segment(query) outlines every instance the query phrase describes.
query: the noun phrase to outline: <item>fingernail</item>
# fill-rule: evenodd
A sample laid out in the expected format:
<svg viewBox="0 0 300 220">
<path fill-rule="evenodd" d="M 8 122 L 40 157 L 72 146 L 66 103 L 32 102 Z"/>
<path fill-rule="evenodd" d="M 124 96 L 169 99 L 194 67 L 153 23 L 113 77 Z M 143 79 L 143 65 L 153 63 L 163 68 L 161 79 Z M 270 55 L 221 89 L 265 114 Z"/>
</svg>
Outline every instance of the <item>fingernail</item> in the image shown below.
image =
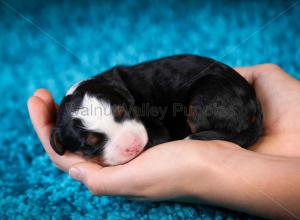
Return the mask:
<svg viewBox="0 0 300 220">
<path fill-rule="evenodd" d="M 77 168 L 71 168 L 69 171 L 69 175 L 74 179 L 79 180 L 81 179 L 81 170 Z"/>
</svg>

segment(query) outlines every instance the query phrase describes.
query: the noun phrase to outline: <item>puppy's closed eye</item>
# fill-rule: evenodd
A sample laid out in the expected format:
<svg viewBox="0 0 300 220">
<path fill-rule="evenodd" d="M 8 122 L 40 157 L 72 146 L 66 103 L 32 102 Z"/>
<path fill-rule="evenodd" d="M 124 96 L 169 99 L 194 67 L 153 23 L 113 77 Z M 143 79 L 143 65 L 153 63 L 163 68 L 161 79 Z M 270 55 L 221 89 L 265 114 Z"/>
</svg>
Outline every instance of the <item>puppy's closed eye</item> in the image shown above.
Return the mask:
<svg viewBox="0 0 300 220">
<path fill-rule="evenodd" d="M 95 155 L 99 153 L 103 150 L 103 146 L 104 146 L 107 140 L 106 136 L 104 134 L 96 132 L 89 132 L 86 137 L 84 146 L 81 147 L 81 150 L 85 156 L 90 156 Z"/>
<path fill-rule="evenodd" d="M 100 133 L 95 132 L 91 132 L 87 135 L 86 139 L 86 143 L 91 146 L 96 146 L 102 143 L 105 139 L 105 135 Z"/>
</svg>

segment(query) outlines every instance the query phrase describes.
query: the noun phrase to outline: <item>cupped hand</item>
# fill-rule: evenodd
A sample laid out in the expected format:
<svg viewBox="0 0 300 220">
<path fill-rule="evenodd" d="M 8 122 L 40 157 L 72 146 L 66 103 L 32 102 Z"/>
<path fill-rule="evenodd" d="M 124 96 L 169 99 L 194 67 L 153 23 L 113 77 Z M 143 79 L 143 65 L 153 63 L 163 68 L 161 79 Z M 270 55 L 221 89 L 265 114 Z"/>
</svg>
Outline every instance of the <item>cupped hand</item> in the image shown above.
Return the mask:
<svg viewBox="0 0 300 220">
<path fill-rule="evenodd" d="M 221 165 L 231 155 L 238 151 L 247 151 L 231 143 L 223 141 L 200 141 L 186 140 L 171 142 L 156 146 L 144 152 L 138 157 L 126 164 L 113 167 L 102 167 L 97 164 L 87 161 L 74 153 L 68 152 L 62 156 L 57 155 L 52 149 L 49 142 L 49 136 L 54 123 L 54 118 L 57 108 L 49 92 L 43 89 L 35 91 L 34 96 L 29 99 L 28 104 L 29 111 L 33 125 L 48 155 L 59 168 L 70 173 L 72 177 L 84 183 L 94 195 L 122 195 L 145 199 L 158 200 L 167 199 L 186 200 L 195 188 L 199 191 L 199 185 L 194 185 L 201 175 L 201 188 L 209 187 L 213 168 Z M 300 112 L 300 83 L 291 77 L 276 65 L 266 64 L 249 67 L 240 67 L 235 69 L 254 86 L 263 108 L 265 129 L 264 136 L 250 149 L 257 152 L 268 154 L 274 154 L 286 156 L 300 156 L 300 149 L 297 145 L 296 138 L 300 131 L 300 124 L 297 119 Z"/>
<path fill-rule="evenodd" d="M 245 67 L 239 67 L 235 69 L 250 82 L 254 87 L 257 95 L 261 103 L 264 117 L 264 135 L 255 145 L 249 148 L 249 149 L 257 152 L 282 156 L 300 157 L 300 147 L 298 146 L 300 130 L 300 82 L 289 75 L 278 66 L 273 64 L 262 64 L 260 65 Z"/>
</svg>

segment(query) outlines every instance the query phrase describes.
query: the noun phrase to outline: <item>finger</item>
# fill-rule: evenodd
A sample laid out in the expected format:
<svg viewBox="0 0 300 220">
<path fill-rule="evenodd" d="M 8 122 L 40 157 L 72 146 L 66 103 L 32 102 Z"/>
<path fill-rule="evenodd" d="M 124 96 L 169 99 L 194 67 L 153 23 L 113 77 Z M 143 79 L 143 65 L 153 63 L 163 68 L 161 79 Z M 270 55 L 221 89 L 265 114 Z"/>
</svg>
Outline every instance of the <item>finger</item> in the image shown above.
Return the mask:
<svg viewBox="0 0 300 220">
<path fill-rule="evenodd" d="M 73 153 L 67 152 L 62 156 L 58 155 L 52 148 L 49 141 L 50 135 L 53 125 L 53 117 L 51 113 L 48 109 L 47 105 L 40 97 L 32 96 L 28 101 L 28 108 L 31 120 L 34 128 L 38 136 L 41 141 L 44 148 L 53 162 L 62 170 L 67 171 L 72 165 L 86 160 Z"/>
<path fill-rule="evenodd" d="M 80 181 L 86 185 L 93 195 L 123 195 L 127 196 L 130 195 L 134 195 L 138 191 L 135 186 L 135 178 L 132 176 L 137 173 L 137 170 L 133 171 L 131 166 L 123 165 L 108 167 L 102 167 L 95 163 L 89 162 L 82 162 L 84 163 L 79 163 L 73 166 L 69 170 L 69 175 L 73 178 Z"/>
<path fill-rule="evenodd" d="M 50 111 L 56 110 L 56 105 L 52 96 L 50 92 L 47 90 L 43 88 L 39 88 L 41 89 L 38 89 L 34 92 L 34 96 L 38 97 L 44 101 L 44 102 L 47 106 Z"/>
<path fill-rule="evenodd" d="M 52 113 L 48 108 L 47 104 L 40 98 L 35 96 L 31 97 L 30 97 L 27 104 L 30 116 L 31 119 L 34 127 L 37 132 L 38 135 L 41 135 L 41 131 L 43 131 L 49 128 L 50 127 L 52 128 L 53 121 L 53 117 Z"/>
<path fill-rule="evenodd" d="M 254 82 L 253 75 L 254 70 L 253 72 L 253 67 L 249 66 L 244 66 L 246 67 L 239 67 L 233 68 L 243 77 L 251 84 L 255 83 Z"/>
<path fill-rule="evenodd" d="M 253 66 L 237 67 L 234 69 L 238 72 L 249 81 L 250 80 L 253 84 L 258 78 L 262 77 L 279 80 L 278 79 L 284 80 L 288 82 L 298 83 L 298 81 L 287 73 L 277 65 L 275 64 L 270 64 L 266 63 L 268 64 L 260 64 Z"/>
</svg>

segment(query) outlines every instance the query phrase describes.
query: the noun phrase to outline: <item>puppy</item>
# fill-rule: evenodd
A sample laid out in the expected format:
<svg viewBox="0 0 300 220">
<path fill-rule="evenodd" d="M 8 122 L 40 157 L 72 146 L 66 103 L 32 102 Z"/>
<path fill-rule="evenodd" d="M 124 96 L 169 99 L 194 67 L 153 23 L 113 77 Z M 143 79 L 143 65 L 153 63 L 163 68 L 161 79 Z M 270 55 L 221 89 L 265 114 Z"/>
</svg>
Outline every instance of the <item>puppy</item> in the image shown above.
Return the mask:
<svg viewBox="0 0 300 220">
<path fill-rule="evenodd" d="M 262 133 L 263 126 L 262 121 L 263 117 L 261 107 L 254 90 L 238 73 L 228 66 L 212 59 L 193 55 L 176 55 L 142 63 L 134 66 L 117 66 L 94 77 L 80 82 L 71 87 L 62 100 L 57 116 L 56 124 L 51 133 L 50 142 L 53 150 L 62 156 L 66 150 L 78 152 L 104 166 L 109 166 L 123 164 L 133 159 L 144 150 L 155 145 L 174 140 L 184 139 L 207 140 L 224 140 L 233 142 L 243 147 L 247 147 L 255 143 Z"/>
</svg>

